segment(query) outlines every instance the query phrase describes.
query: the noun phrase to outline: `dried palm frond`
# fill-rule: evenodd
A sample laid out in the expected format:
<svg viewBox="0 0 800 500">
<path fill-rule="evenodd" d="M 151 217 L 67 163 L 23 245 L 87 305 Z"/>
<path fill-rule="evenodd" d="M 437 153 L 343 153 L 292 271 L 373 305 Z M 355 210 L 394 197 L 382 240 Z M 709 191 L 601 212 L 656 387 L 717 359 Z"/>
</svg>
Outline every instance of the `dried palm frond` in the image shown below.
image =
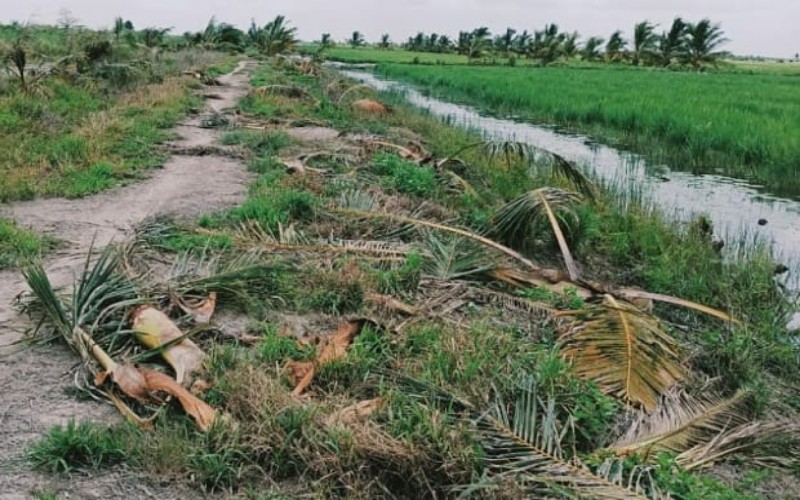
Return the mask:
<svg viewBox="0 0 800 500">
<path fill-rule="evenodd" d="M 347 88 L 341 93 L 336 101 L 337 105 L 341 105 L 347 96 L 352 93 L 361 92 L 365 92 L 372 93 L 373 89 L 369 86 L 364 84 L 357 84 L 351 86 Z M 337 81 L 333 84 L 338 83 Z M 329 84 L 329 88 L 331 87 Z"/>
<path fill-rule="evenodd" d="M 384 374 L 399 381 L 411 395 L 435 401 L 454 418 L 461 416 L 468 417 L 486 454 L 485 461 L 489 480 L 511 479 L 516 482 L 530 498 L 541 498 L 557 494 L 581 498 L 636 499 L 646 498 L 640 493 L 595 474 L 582 466 L 574 465 L 562 453 L 561 442 L 573 426 L 559 418 L 556 402 L 552 396 L 544 400 L 538 396 L 535 379 L 529 377 L 523 381 L 511 415 L 507 406 L 498 398 L 489 411 L 481 411 L 468 402 L 451 393 L 419 381 L 391 373 Z"/>
<path fill-rule="evenodd" d="M 443 177 L 443 182 L 447 190 L 454 193 L 466 195 L 473 198 L 480 199 L 480 195 L 470 183 L 462 177 L 450 170 L 442 170 L 440 175 Z"/>
<path fill-rule="evenodd" d="M 495 217 L 493 233 L 513 248 L 523 249 L 544 225 L 549 225 L 558 243 L 572 282 L 578 280 L 578 271 L 566 240 L 561 229 L 559 221 L 573 227 L 578 223 L 579 217 L 573 206 L 582 201 L 582 196 L 577 193 L 560 189 L 545 187 L 528 192 L 510 202 L 500 209 Z"/>
<path fill-rule="evenodd" d="M 713 395 L 694 397 L 679 391 L 665 396 L 658 409 L 651 415 L 641 415 L 633 421 L 629 429 L 609 450 L 618 455 L 624 456 L 636 453 L 646 461 L 663 452 L 675 454 L 677 463 L 688 470 L 703 467 L 733 455 L 747 455 L 751 461 L 764 466 L 786 466 L 796 461 L 800 453 L 800 424 L 790 419 L 773 417 L 762 420 L 751 420 L 746 407 L 751 395 L 746 391 L 740 391 L 728 399 Z"/>
<path fill-rule="evenodd" d="M 697 445 L 706 443 L 712 438 L 727 428 L 745 423 L 748 420 L 743 407 L 748 395 L 744 390 L 727 399 L 717 396 L 692 397 L 681 390 L 666 395 L 652 414 L 641 414 L 631 424 L 627 431 L 610 449 L 619 455 L 628 455 L 636 453 L 645 459 L 663 452 L 679 454 Z"/>
<path fill-rule="evenodd" d="M 424 260 L 423 269 L 425 274 L 430 277 L 446 281 L 453 280 L 480 274 L 491 268 L 492 264 L 487 261 L 485 252 L 471 241 L 461 237 L 447 237 L 437 236 L 434 232 L 429 232 L 425 240 Z"/>
<path fill-rule="evenodd" d="M 680 362 L 678 346 L 674 339 L 662 330 L 657 318 L 642 311 L 632 305 L 618 301 L 609 295 L 605 295 L 604 303 L 590 306 L 582 310 L 561 312 L 556 315 L 571 317 L 573 321 L 560 337 L 561 355 L 574 363 L 575 372 L 582 378 L 595 381 L 603 391 L 630 403 L 643 406 L 649 412 L 656 408 L 660 397 L 672 386 L 685 378 L 686 372 Z"/>
</svg>

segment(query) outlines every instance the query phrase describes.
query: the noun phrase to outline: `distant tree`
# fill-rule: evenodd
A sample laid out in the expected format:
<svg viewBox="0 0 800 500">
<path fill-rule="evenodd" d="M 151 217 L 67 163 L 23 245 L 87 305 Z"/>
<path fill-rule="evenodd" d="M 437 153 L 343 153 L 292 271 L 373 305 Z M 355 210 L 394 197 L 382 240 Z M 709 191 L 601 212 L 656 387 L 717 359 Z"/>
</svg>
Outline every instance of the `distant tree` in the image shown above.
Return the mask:
<svg viewBox="0 0 800 500">
<path fill-rule="evenodd" d="M 558 25 L 554 24 L 546 24 L 543 30 L 535 31 L 533 39 L 530 48 L 530 56 L 539 60 L 543 65 L 547 65 L 557 60 L 563 53 L 563 44 L 567 36 L 559 31 Z M 574 39 L 572 43 L 577 43 Z"/>
<path fill-rule="evenodd" d="M 354 31 L 351 36 L 346 42 L 353 48 L 361 47 L 365 45 L 366 43 L 365 39 L 362 33 L 358 31 Z"/>
<path fill-rule="evenodd" d="M 126 20 L 124 24 L 124 29 L 130 32 L 134 31 L 134 29 L 135 29 L 133 24 L 130 20 Z"/>
<path fill-rule="evenodd" d="M 320 42 L 320 46 L 324 48 L 328 48 L 333 46 L 334 44 L 330 33 L 323 33 L 321 36 Z"/>
<path fill-rule="evenodd" d="M 479 27 L 471 32 L 468 36 L 468 44 L 467 55 L 470 60 L 478 59 L 484 57 L 491 47 L 491 33 L 488 27 Z"/>
<path fill-rule="evenodd" d="M 684 58 L 694 69 L 699 70 L 703 68 L 705 64 L 714 64 L 723 53 L 716 50 L 721 45 L 728 41 L 720 27 L 719 24 L 712 24 L 710 20 L 706 18 L 697 23 L 688 23 L 686 29 L 686 53 Z"/>
<path fill-rule="evenodd" d="M 155 28 L 152 27 L 141 30 L 140 35 L 142 44 L 149 48 L 154 48 L 163 44 L 165 36 L 170 32 L 172 28 Z"/>
<path fill-rule="evenodd" d="M 604 39 L 600 37 L 594 36 L 587 39 L 581 52 L 582 58 L 587 61 L 594 61 L 599 60 L 601 56 L 600 49 L 604 43 Z"/>
<path fill-rule="evenodd" d="M 634 65 L 638 65 L 652 58 L 658 37 L 655 32 L 655 26 L 646 20 L 636 24 L 634 28 L 633 48 L 632 55 L 632 61 Z"/>
<path fill-rule="evenodd" d="M 15 75 L 23 92 L 27 92 L 28 88 L 28 83 L 26 79 L 26 73 L 28 65 L 30 62 L 30 40 L 28 30 L 24 28 L 18 30 L 15 40 L 9 44 L 4 43 L 0 40 L 0 55 L 3 65 L 10 69 L 10 72 Z"/>
<path fill-rule="evenodd" d="M 673 59 L 684 55 L 686 48 L 686 23 L 680 17 L 676 17 L 673 22 L 669 31 L 664 33 L 659 37 L 658 46 L 658 56 L 660 64 L 665 67 L 670 65 Z"/>
<path fill-rule="evenodd" d="M 116 40 L 118 43 L 122 35 L 126 30 L 125 25 L 125 21 L 120 17 L 115 18 L 113 32 Z"/>
<path fill-rule="evenodd" d="M 530 43 L 532 39 L 531 34 L 526 30 L 516 36 L 513 43 L 512 50 L 516 53 L 521 55 L 527 53 Z"/>
<path fill-rule="evenodd" d="M 567 58 L 574 58 L 578 54 L 579 50 L 579 46 L 578 41 L 579 35 L 576 31 L 571 34 L 564 35 L 561 44 L 561 54 Z"/>
<path fill-rule="evenodd" d="M 290 27 L 284 15 L 278 15 L 271 21 L 262 28 L 257 29 L 255 36 L 255 44 L 262 53 L 269 56 L 272 56 L 293 50 L 297 43 L 297 39 L 295 38 L 296 28 Z"/>
<path fill-rule="evenodd" d="M 516 34 L 516 30 L 511 28 L 507 28 L 506 32 L 502 35 L 498 35 L 495 39 L 495 47 L 497 51 L 502 53 L 506 55 L 511 52 L 514 42 Z"/>
<path fill-rule="evenodd" d="M 388 34 L 382 34 L 380 40 L 378 44 L 379 48 L 383 49 L 387 49 L 391 47 L 391 42 L 390 35 Z"/>
<path fill-rule="evenodd" d="M 458 54 L 463 55 L 468 55 L 472 37 L 472 33 L 464 31 L 460 31 L 458 37 L 456 45 L 456 50 Z"/>
<path fill-rule="evenodd" d="M 621 60 L 623 56 L 623 52 L 628 42 L 623 38 L 621 30 L 616 30 L 610 37 L 606 44 L 605 51 L 606 59 L 612 62 L 615 62 Z"/>
<path fill-rule="evenodd" d="M 79 21 L 72 15 L 71 11 L 63 7 L 59 12 L 58 26 L 65 30 L 69 30 L 77 25 Z"/>
<path fill-rule="evenodd" d="M 453 42 L 450 37 L 446 35 L 439 36 L 439 38 L 436 49 L 437 52 L 450 52 L 453 47 Z"/>
</svg>

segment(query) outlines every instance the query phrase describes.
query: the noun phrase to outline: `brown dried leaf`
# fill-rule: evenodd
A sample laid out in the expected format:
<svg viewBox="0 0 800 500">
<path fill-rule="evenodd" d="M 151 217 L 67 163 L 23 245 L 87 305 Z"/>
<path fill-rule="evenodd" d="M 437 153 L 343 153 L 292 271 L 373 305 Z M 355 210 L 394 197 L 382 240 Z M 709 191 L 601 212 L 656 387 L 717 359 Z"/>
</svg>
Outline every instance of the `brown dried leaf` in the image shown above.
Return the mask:
<svg viewBox="0 0 800 500">
<path fill-rule="evenodd" d="M 199 428 L 204 431 L 208 431 L 213 424 L 216 418 L 216 411 L 208 404 L 193 395 L 172 378 L 162 373 L 154 371 L 140 369 L 151 393 L 161 391 L 176 397 L 186 412 L 194 418 Z"/>
<path fill-rule="evenodd" d="M 414 316 L 418 314 L 417 309 L 398 300 L 391 296 L 374 293 L 367 293 L 364 297 L 367 301 L 391 311 L 401 312 L 410 316 Z"/>
<path fill-rule="evenodd" d="M 208 297 L 195 304 L 191 304 L 179 296 L 173 294 L 171 298 L 187 315 L 191 316 L 196 324 L 201 325 L 209 324 L 215 310 L 217 296 L 216 292 L 211 292 Z"/>
<path fill-rule="evenodd" d="M 295 396 L 300 396 L 308 387 L 311 383 L 315 374 L 316 366 L 313 361 L 301 362 L 295 361 L 291 361 L 287 364 L 290 380 L 295 387 L 292 393 Z"/>
<path fill-rule="evenodd" d="M 185 337 L 179 328 L 162 312 L 150 306 L 144 306 L 133 312 L 133 329 L 138 339 L 149 348 L 159 348 L 172 342 L 176 342 L 162 351 L 162 356 L 175 369 L 177 383 L 185 384 L 187 376 L 201 370 L 205 356 L 204 352 L 193 342 Z"/>
<path fill-rule="evenodd" d="M 306 390 L 313 380 L 317 367 L 334 360 L 341 359 L 346 355 L 347 349 L 362 328 L 361 322 L 347 322 L 341 324 L 336 332 L 329 336 L 312 338 L 317 342 L 317 360 L 304 362 L 292 361 L 287 364 L 290 380 L 295 386 L 292 395 L 299 396 Z M 297 343 L 303 343 L 299 339 Z"/>
<path fill-rule="evenodd" d="M 385 115 L 389 113 L 389 109 L 383 104 L 377 101 L 369 99 L 362 99 L 356 101 L 352 103 L 352 108 L 358 111 L 364 112 L 370 114 L 381 115 Z"/>
</svg>

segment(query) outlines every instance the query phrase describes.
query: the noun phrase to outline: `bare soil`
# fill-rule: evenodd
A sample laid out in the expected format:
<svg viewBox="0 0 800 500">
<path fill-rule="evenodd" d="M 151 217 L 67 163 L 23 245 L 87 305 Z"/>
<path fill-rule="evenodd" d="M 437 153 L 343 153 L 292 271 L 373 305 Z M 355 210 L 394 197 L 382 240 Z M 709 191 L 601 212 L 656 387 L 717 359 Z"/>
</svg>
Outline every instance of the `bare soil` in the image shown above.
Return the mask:
<svg viewBox="0 0 800 500">
<path fill-rule="evenodd" d="M 69 394 L 76 357 L 67 348 L 60 345 L 26 348 L 18 342 L 32 325 L 14 306 L 15 298 L 28 289 L 19 271 L 0 272 L 0 499 L 32 498 L 34 492 L 62 492 L 70 498 L 187 498 L 187 492 L 170 485 L 159 485 L 126 470 L 107 471 L 90 477 L 74 476 L 57 478 L 32 471 L 25 459 L 26 447 L 54 425 L 65 424 L 69 419 L 115 422 L 120 420 L 113 407 L 95 401 L 80 401 Z M 150 216 L 169 215 L 185 219 L 239 204 L 244 200 L 250 176 L 242 162 L 219 156 L 173 156 L 147 180 L 93 196 L 79 199 L 43 199 L 0 206 L 0 216 L 11 218 L 21 225 L 63 241 L 65 245 L 45 262 L 45 268 L 56 286 L 68 286 L 91 249 L 98 250 L 112 242 L 123 240 L 128 230 Z M 232 108 L 249 91 L 248 72 L 251 62 L 241 62 L 232 73 L 219 78 L 221 85 L 213 87 L 214 99 L 206 100 L 204 113 L 223 113 Z M 195 116 L 174 130 L 180 137 L 173 146 L 186 148 L 214 146 L 220 134 L 218 130 L 199 128 L 203 116 Z M 201 496 L 200 492 L 190 492 L 189 497 Z"/>
</svg>

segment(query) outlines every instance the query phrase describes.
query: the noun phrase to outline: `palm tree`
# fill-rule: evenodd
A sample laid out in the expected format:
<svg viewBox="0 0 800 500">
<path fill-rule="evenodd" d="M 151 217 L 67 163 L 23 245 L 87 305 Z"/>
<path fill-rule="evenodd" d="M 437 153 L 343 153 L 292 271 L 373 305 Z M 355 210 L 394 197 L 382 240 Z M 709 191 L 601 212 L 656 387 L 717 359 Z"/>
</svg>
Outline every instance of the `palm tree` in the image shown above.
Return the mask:
<svg viewBox="0 0 800 500">
<path fill-rule="evenodd" d="M 564 56 L 568 58 L 574 58 L 577 54 L 579 50 L 578 43 L 579 34 L 576 31 L 571 34 L 564 36 L 561 46 L 561 51 Z"/>
<path fill-rule="evenodd" d="M 707 63 L 715 63 L 719 58 L 721 54 L 717 48 L 728 40 L 718 24 L 712 24 L 710 20 L 706 18 L 695 24 L 690 22 L 686 28 L 687 48 L 685 59 L 694 69 L 699 70 Z"/>
<path fill-rule="evenodd" d="M 634 46 L 632 54 L 633 58 L 633 64 L 638 65 L 652 56 L 656 42 L 658 38 L 655 32 L 655 26 L 646 20 L 636 24 L 634 30 Z"/>
<path fill-rule="evenodd" d="M 140 34 L 142 42 L 147 48 L 152 48 L 160 46 L 163 42 L 166 35 L 172 28 L 162 28 L 164 29 L 150 27 L 142 30 Z"/>
<path fill-rule="evenodd" d="M 445 35 L 440 35 L 436 49 L 437 52 L 450 52 L 453 46 L 453 42 L 449 36 Z"/>
<path fill-rule="evenodd" d="M 470 39 L 467 54 L 469 60 L 478 59 L 484 57 L 491 45 L 488 37 L 471 36 Z"/>
<path fill-rule="evenodd" d="M 662 34 L 659 39 L 658 48 L 658 53 L 661 64 L 666 67 L 670 64 L 673 58 L 683 56 L 686 46 L 686 23 L 680 17 L 676 17 L 673 22 L 669 31 Z"/>
<path fill-rule="evenodd" d="M 116 41 L 119 42 L 121 36 L 125 31 L 125 21 L 120 17 L 116 17 L 115 19 L 113 31 Z"/>
<path fill-rule="evenodd" d="M 296 46 L 297 42 L 295 36 L 296 28 L 290 28 L 284 16 L 279 15 L 257 32 L 256 43 L 260 51 L 267 55 L 272 56 L 292 50 Z"/>
<path fill-rule="evenodd" d="M 320 42 L 320 46 L 323 48 L 328 48 L 333 46 L 334 44 L 330 33 L 323 33 L 321 36 Z"/>
<path fill-rule="evenodd" d="M 388 49 L 391 45 L 390 35 L 388 34 L 383 34 L 381 36 L 379 44 L 378 43 L 379 48 L 384 49 Z"/>
<path fill-rule="evenodd" d="M 542 31 L 535 31 L 533 41 L 531 45 L 531 52 L 533 57 L 540 60 L 544 66 L 553 62 L 563 53 L 563 44 L 568 35 L 559 32 L 559 27 L 555 24 L 547 24 Z"/>
<path fill-rule="evenodd" d="M 604 42 L 604 39 L 600 37 L 594 36 L 587 40 L 581 53 L 582 59 L 589 61 L 594 61 L 600 58 L 600 48 Z"/>
<path fill-rule="evenodd" d="M 622 32 L 617 29 L 610 37 L 606 45 L 605 50 L 607 60 L 614 62 L 618 61 L 622 58 L 624 49 L 628 42 L 622 37 Z"/>
<path fill-rule="evenodd" d="M 511 51 L 515 38 L 516 32 L 517 31 L 511 28 L 507 28 L 506 32 L 502 35 L 497 36 L 495 42 L 495 46 L 499 52 L 503 53 L 507 55 Z"/>
<path fill-rule="evenodd" d="M 456 50 L 458 54 L 463 55 L 467 55 L 469 52 L 469 48 L 472 38 L 472 34 L 468 32 L 464 31 L 459 32 L 458 40 L 456 46 Z"/>
<path fill-rule="evenodd" d="M 532 38 L 529 32 L 526 30 L 520 34 L 516 36 L 513 45 L 513 51 L 519 54 L 525 54 L 527 51 Z"/>
<path fill-rule="evenodd" d="M 366 42 L 364 36 L 358 31 L 353 31 L 351 38 L 346 41 L 351 47 L 355 48 L 359 47 L 364 46 Z"/>
</svg>

